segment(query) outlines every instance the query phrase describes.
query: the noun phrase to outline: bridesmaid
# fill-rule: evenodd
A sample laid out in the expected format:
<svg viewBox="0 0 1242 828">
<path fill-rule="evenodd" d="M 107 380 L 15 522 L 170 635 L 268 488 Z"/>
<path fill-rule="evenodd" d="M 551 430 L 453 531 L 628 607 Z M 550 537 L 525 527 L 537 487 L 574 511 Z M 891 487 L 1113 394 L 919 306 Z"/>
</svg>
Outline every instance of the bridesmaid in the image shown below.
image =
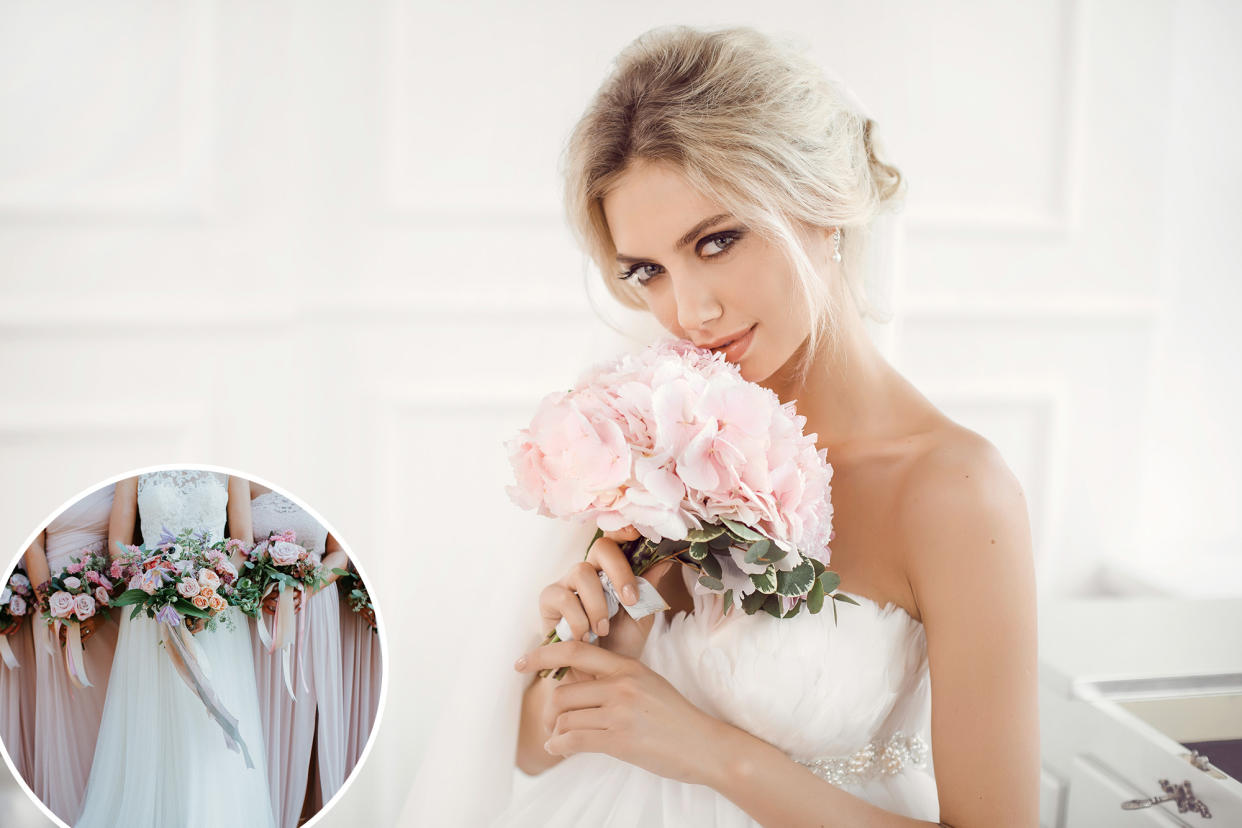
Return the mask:
<svg viewBox="0 0 1242 828">
<path fill-rule="evenodd" d="M 36 679 L 34 666 L 35 658 L 30 620 L 32 611 L 38 609 L 31 606 L 25 615 L 7 630 L 0 630 L 6 636 L 19 667 L 12 670 L 0 659 L 0 740 L 18 772 L 34 790 L 35 784 L 34 771 L 34 724 L 36 709 Z M 10 582 L 6 575 L 0 585 L 1 590 Z M 26 573 L 18 566 L 16 573 L 26 578 Z M 0 569 L 0 577 L 6 572 Z"/>
<path fill-rule="evenodd" d="M 63 648 L 49 629 L 45 639 L 51 651 L 37 646 L 35 658 L 39 696 L 34 732 L 34 762 L 35 794 L 63 821 L 72 825 L 79 816 L 94 754 L 118 632 L 117 624 L 112 612 L 101 606 L 96 615 L 81 624 L 84 663 L 90 687 L 77 687 L 68 676 Z M 106 548 L 115 484 L 110 484 L 83 497 L 56 517 L 25 553 L 26 568 L 40 595 L 46 591 L 47 581 L 79 556 L 90 553 L 108 555 Z"/>
<path fill-rule="evenodd" d="M 383 670 L 380 640 L 374 626 L 375 617 L 353 612 L 347 601 L 340 601 L 340 607 L 345 700 L 348 717 L 348 739 L 346 753 L 346 775 L 350 774 L 360 758 L 369 738 L 377 713 L 382 682 Z M 356 569 L 351 561 L 348 569 L 356 574 Z"/>
<path fill-rule="evenodd" d="M 332 568 L 343 568 L 348 562 L 339 542 L 309 514 L 284 495 L 252 481 L 252 517 L 254 542 L 261 542 L 272 532 L 295 531 L 297 543 L 307 548 L 324 566 L 327 585 L 306 597 L 295 592 L 298 631 L 291 646 L 291 677 L 297 700 L 290 698 L 284 682 L 281 654 L 268 652 L 255 630 L 252 637 L 262 719 L 266 738 L 268 774 L 278 828 L 295 828 L 307 802 L 313 814 L 339 790 L 346 776 L 346 711 L 340 677 L 343 671 L 338 593 Z M 264 602 L 265 622 L 271 627 L 277 597 L 274 593 Z"/>
</svg>

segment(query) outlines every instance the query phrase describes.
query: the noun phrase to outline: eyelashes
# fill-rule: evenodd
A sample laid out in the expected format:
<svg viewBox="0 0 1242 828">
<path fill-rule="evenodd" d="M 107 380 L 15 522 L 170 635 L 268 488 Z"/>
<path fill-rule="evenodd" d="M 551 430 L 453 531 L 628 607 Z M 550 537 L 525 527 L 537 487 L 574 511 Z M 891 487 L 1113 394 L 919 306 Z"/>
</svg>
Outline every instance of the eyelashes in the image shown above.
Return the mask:
<svg viewBox="0 0 1242 828">
<path fill-rule="evenodd" d="M 712 259 L 727 255 L 728 251 L 736 245 L 744 235 L 744 230 L 726 230 L 707 235 L 696 244 L 696 250 L 701 252 L 704 248 L 714 245 L 720 249 L 716 252 L 710 253 L 704 258 Z M 626 281 L 632 281 L 641 286 L 645 285 L 659 274 L 661 266 L 648 262 L 640 262 L 617 274 L 617 278 Z"/>
</svg>

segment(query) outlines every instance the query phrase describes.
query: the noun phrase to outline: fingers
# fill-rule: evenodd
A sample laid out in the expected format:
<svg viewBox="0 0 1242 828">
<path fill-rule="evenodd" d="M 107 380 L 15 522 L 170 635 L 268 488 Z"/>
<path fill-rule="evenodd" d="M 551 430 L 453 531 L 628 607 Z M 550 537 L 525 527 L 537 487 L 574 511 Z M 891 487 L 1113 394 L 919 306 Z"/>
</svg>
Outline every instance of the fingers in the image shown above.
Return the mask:
<svg viewBox="0 0 1242 828">
<path fill-rule="evenodd" d="M 548 732 L 555 729 L 557 721 L 572 711 L 583 712 L 591 710 L 597 711 L 616 695 L 616 679 L 595 679 L 566 684 L 558 684 L 549 695 L 544 708 L 544 727 Z"/>
<path fill-rule="evenodd" d="M 610 721 L 610 713 L 598 707 L 567 710 L 558 715 L 549 729 L 550 735 L 557 735 L 576 730 L 606 730 Z"/>
<path fill-rule="evenodd" d="M 581 639 L 590 629 L 589 620 L 580 600 L 568 587 L 558 583 L 545 587 L 540 598 L 541 612 L 545 621 L 552 625 L 556 624 L 560 618 L 564 618 L 569 625 L 574 639 Z"/>
<path fill-rule="evenodd" d="M 593 676 L 604 676 L 613 675 L 626 669 L 634 660 L 580 641 L 568 641 L 538 647 L 519 658 L 514 666 L 517 671 L 525 673 L 534 672 L 544 669 L 553 669 L 565 666 L 578 669 Z"/>
<path fill-rule="evenodd" d="M 581 729 L 551 736 L 545 743 L 544 748 L 549 754 L 565 756 L 577 753 L 590 752 L 606 753 L 610 738 L 610 734 L 606 730 Z"/>
<path fill-rule="evenodd" d="M 576 563 L 564 580 L 577 594 L 592 628 L 597 635 L 602 636 L 608 634 L 609 620 L 607 600 L 603 586 L 599 580 L 598 571 L 593 564 L 584 561 Z"/>
<path fill-rule="evenodd" d="M 628 559 L 616 541 L 604 537 L 596 541 L 592 546 L 587 559 L 605 572 L 618 592 L 621 602 L 628 605 L 634 604 L 638 597 L 636 577 L 633 573 Z"/>
</svg>

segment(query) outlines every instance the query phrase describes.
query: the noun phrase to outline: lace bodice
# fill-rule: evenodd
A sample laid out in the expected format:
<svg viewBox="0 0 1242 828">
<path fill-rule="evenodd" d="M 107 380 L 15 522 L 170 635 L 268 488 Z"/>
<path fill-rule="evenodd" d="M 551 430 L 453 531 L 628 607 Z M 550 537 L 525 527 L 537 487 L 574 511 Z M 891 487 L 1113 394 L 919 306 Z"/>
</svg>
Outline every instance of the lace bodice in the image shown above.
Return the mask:
<svg viewBox="0 0 1242 828">
<path fill-rule="evenodd" d="M 138 510 L 144 544 L 151 545 L 158 541 L 165 526 L 174 536 L 187 528 L 198 532 L 206 529 L 212 541 L 223 539 L 227 516 L 228 478 L 225 474 L 203 470 L 179 469 L 154 472 L 141 475 L 138 481 Z"/>
<path fill-rule="evenodd" d="M 641 658 L 705 711 L 766 740 L 835 784 L 854 783 L 930 761 L 930 684 L 923 626 L 895 604 L 882 608 L 868 598 L 853 595 L 861 606 L 840 605 L 835 626 L 830 605 L 815 616 L 804 611 L 791 619 L 776 619 L 762 612 L 749 616 L 737 610 L 722 618 L 718 595 L 694 595 L 695 613 L 658 617 Z"/>
<path fill-rule="evenodd" d="M 328 531 L 314 518 L 297 504 L 279 492 L 269 491 L 252 498 L 252 519 L 254 542 L 261 542 L 272 532 L 294 530 L 298 544 L 304 546 L 319 559 L 323 557 Z"/>
<path fill-rule="evenodd" d="M 107 540 L 108 528 L 116 484 L 109 484 L 84 496 L 55 517 L 46 527 L 45 550 L 49 569 L 53 575 L 66 566 L 85 549 L 95 552 L 103 550 Z"/>
</svg>

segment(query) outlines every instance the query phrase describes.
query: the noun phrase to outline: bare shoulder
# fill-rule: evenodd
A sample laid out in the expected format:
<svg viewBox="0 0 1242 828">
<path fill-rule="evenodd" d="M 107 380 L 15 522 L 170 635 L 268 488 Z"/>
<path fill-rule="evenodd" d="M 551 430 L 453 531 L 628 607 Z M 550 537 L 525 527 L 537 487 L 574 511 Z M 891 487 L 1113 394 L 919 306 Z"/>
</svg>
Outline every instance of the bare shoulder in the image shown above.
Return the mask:
<svg viewBox="0 0 1242 828">
<path fill-rule="evenodd" d="M 1008 582 L 1021 591 L 1031 588 L 1032 554 L 1027 500 L 1020 482 L 993 443 L 972 430 L 950 423 L 930 434 L 924 451 L 910 464 L 900 484 L 895 521 L 907 575 L 921 614 L 936 595 L 994 589 Z"/>
</svg>

